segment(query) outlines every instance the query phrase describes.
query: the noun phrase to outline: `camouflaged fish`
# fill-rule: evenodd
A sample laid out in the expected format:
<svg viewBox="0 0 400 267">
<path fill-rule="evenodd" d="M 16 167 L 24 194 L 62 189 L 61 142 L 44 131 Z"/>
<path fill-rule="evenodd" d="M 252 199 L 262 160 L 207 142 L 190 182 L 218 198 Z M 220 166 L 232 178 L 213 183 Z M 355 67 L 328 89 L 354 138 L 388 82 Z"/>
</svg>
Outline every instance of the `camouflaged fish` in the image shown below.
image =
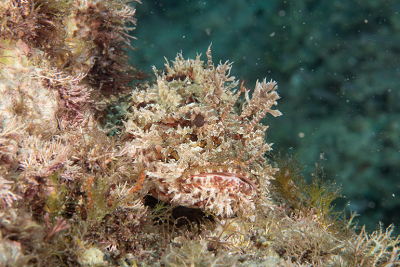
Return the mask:
<svg viewBox="0 0 400 267">
<path fill-rule="evenodd" d="M 279 97 L 276 92 L 277 84 L 274 80 L 257 82 L 251 98 L 247 89 L 230 75 L 232 63 L 226 62 L 215 67 L 212 61 L 210 46 L 207 51 L 207 64 L 200 60 L 200 54 L 194 59 L 184 60 L 182 53 L 178 54 L 171 67 L 167 60 L 165 71 L 161 73 L 154 68 L 157 80 L 153 85 L 145 89 L 135 89 L 132 94 L 133 107 L 129 112 L 125 123 L 127 131 L 131 136 L 131 151 L 144 167 L 144 188 L 156 198 L 173 204 L 202 209 L 228 218 L 239 211 L 248 211 L 254 209 L 254 201 L 259 194 L 268 194 L 269 181 L 277 170 L 269 164 L 263 153 L 271 150 L 271 144 L 265 142 L 265 132 L 268 127 L 259 123 L 268 112 L 275 117 L 281 115 L 280 111 L 272 109 Z M 245 95 L 243 101 L 238 101 L 241 95 Z"/>
</svg>

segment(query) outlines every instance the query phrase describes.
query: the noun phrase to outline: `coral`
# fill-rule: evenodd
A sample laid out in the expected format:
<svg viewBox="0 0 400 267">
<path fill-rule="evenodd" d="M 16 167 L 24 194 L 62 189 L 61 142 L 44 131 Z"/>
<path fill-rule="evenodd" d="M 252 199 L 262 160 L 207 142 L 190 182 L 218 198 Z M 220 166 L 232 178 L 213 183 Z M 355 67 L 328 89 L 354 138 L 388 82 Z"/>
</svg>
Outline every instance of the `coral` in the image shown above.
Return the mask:
<svg viewBox="0 0 400 267">
<path fill-rule="evenodd" d="M 239 83 L 230 75 L 231 63 L 226 62 L 215 67 L 212 62 L 210 46 L 207 51 L 208 62 L 205 67 L 199 56 L 194 60 L 184 60 L 181 53 L 177 55 L 172 67 L 167 61 L 165 73 L 159 74 L 154 68 L 157 78 L 156 83 L 145 90 L 134 90 L 132 94 L 132 109 L 127 113 L 126 130 L 130 135 L 131 153 L 142 164 L 147 176 L 145 187 L 157 198 L 179 205 L 202 208 L 220 215 L 230 216 L 241 210 L 255 209 L 253 199 L 259 194 L 265 194 L 268 190 L 269 181 L 277 169 L 273 168 L 263 154 L 271 149 L 271 144 L 264 143 L 266 127 L 258 122 L 268 113 L 278 117 L 281 113 L 271 108 L 279 97 L 275 91 L 277 87 L 276 82 L 272 81 L 257 82 L 251 100 L 248 91 L 242 85 L 236 93 L 232 91 Z M 241 112 L 237 112 L 234 107 L 238 99 L 243 92 L 246 100 Z"/>
</svg>

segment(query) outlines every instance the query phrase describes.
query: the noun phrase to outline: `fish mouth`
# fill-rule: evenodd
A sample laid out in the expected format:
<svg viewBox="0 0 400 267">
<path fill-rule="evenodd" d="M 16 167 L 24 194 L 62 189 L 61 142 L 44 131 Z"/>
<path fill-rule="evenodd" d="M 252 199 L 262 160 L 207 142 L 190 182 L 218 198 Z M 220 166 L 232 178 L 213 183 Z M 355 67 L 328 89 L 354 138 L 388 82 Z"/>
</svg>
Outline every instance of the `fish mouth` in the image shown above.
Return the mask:
<svg viewBox="0 0 400 267">
<path fill-rule="evenodd" d="M 197 174 L 192 176 L 192 178 L 195 177 L 207 177 L 214 176 L 215 179 L 221 178 L 222 179 L 228 179 L 237 180 L 235 179 L 241 180 L 239 181 L 249 184 L 257 193 L 258 189 L 258 188 L 256 184 L 246 176 L 240 173 L 222 172 L 214 171 L 216 172 L 210 172 Z"/>
</svg>

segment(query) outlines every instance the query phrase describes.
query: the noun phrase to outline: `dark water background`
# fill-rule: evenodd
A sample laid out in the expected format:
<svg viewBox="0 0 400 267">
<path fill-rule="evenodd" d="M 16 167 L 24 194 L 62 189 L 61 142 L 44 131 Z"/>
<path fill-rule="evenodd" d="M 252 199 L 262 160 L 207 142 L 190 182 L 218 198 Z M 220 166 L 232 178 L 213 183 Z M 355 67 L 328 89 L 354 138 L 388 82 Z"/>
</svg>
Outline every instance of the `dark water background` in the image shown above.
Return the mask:
<svg viewBox="0 0 400 267">
<path fill-rule="evenodd" d="M 322 163 L 328 179 L 342 185 L 344 198 L 336 202 L 337 209 L 342 210 L 346 203 L 350 202 L 348 209 L 360 213 L 359 224 L 366 224 L 368 230 L 375 230 L 379 220 L 386 226 L 393 223 L 400 228 L 400 23 L 400 0 L 326 1 L 313 1 L 307 0 L 285 1 L 226 0 L 216 1 L 145 1 L 137 7 L 138 25 L 134 35 L 139 39 L 132 44 L 140 50 L 131 53 L 132 61 L 137 67 L 150 73 L 152 64 L 162 70 L 166 58 L 173 60 L 178 52 L 182 51 L 185 58 L 194 58 L 198 51 L 206 61 L 205 52 L 211 41 L 214 62 L 230 60 L 235 62 L 231 73 L 238 79 L 244 79 L 248 88 L 254 88 L 255 81 L 265 77 L 278 81 L 280 98 L 278 108 L 284 115 L 275 119 L 271 116 L 262 122 L 271 126 L 267 131 L 267 141 L 274 143 L 274 152 L 295 155 L 305 164 L 304 177 L 310 180 L 320 153 L 324 153 L 326 160 Z"/>
</svg>

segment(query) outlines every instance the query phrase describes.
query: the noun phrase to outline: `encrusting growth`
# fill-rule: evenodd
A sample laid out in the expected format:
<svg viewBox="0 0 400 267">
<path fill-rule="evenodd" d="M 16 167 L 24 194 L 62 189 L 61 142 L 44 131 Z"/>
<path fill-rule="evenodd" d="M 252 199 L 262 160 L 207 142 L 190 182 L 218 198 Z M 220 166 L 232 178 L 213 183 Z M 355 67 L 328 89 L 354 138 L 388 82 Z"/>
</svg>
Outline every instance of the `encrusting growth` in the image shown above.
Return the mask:
<svg viewBox="0 0 400 267">
<path fill-rule="evenodd" d="M 126 46 L 133 37 L 129 32 L 135 24 L 135 7 L 127 0 L 94 1 L 90 0 L 1 0 L 0 7 L 0 266 L 216 266 L 399 266 L 400 237 L 392 237 L 393 225 L 368 234 L 363 227 L 358 235 L 353 213 L 335 212 L 332 203 L 340 194 L 340 188 L 324 180 L 324 173 L 318 162 L 311 184 L 304 182 L 301 163 L 290 156 L 267 159 L 265 153 L 271 150 L 271 144 L 265 142 L 267 126 L 259 123 L 268 113 L 275 117 L 282 114 L 273 108 L 279 98 L 276 81 L 258 80 L 251 91 L 229 74 L 233 63 L 213 64 L 210 46 L 206 53 L 207 61 L 203 63 L 200 58 L 184 60 L 180 53 L 172 63 L 167 61 L 163 73 L 155 68 L 155 83 L 143 82 L 130 84 L 147 76 L 128 63 Z M 154 201 L 149 194 L 159 199 Z"/>
<path fill-rule="evenodd" d="M 268 113 L 279 117 L 281 112 L 272 109 L 279 97 L 276 92 L 277 84 L 273 81 L 267 82 L 265 78 L 261 83 L 257 81 L 252 99 L 242 83 L 237 93 L 232 90 L 239 84 L 230 73 L 232 63 L 226 62 L 215 67 L 212 61 L 210 46 L 207 51 L 207 64 L 200 60 L 200 55 L 194 60 L 184 60 L 182 54 L 178 54 L 172 66 L 167 61 L 165 72 L 161 74 L 154 68 L 157 78 L 156 84 L 144 90 L 134 90 L 132 94 L 132 110 L 127 114 L 126 129 L 130 136 L 130 152 L 133 158 L 137 158 L 144 166 L 146 175 L 144 186 L 154 197 L 178 205 L 199 208 L 225 216 L 230 216 L 240 211 L 248 211 L 254 209 L 254 198 L 261 192 L 267 192 L 270 178 L 278 170 L 272 167 L 263 155 L 267 151 L 271 151 L 271 144 L 264 143 L 266 127 L 258 122 Z M 245 93 L 246 102 L 241 113 L 234 107 L 242 93 Z"/>
</svg>

